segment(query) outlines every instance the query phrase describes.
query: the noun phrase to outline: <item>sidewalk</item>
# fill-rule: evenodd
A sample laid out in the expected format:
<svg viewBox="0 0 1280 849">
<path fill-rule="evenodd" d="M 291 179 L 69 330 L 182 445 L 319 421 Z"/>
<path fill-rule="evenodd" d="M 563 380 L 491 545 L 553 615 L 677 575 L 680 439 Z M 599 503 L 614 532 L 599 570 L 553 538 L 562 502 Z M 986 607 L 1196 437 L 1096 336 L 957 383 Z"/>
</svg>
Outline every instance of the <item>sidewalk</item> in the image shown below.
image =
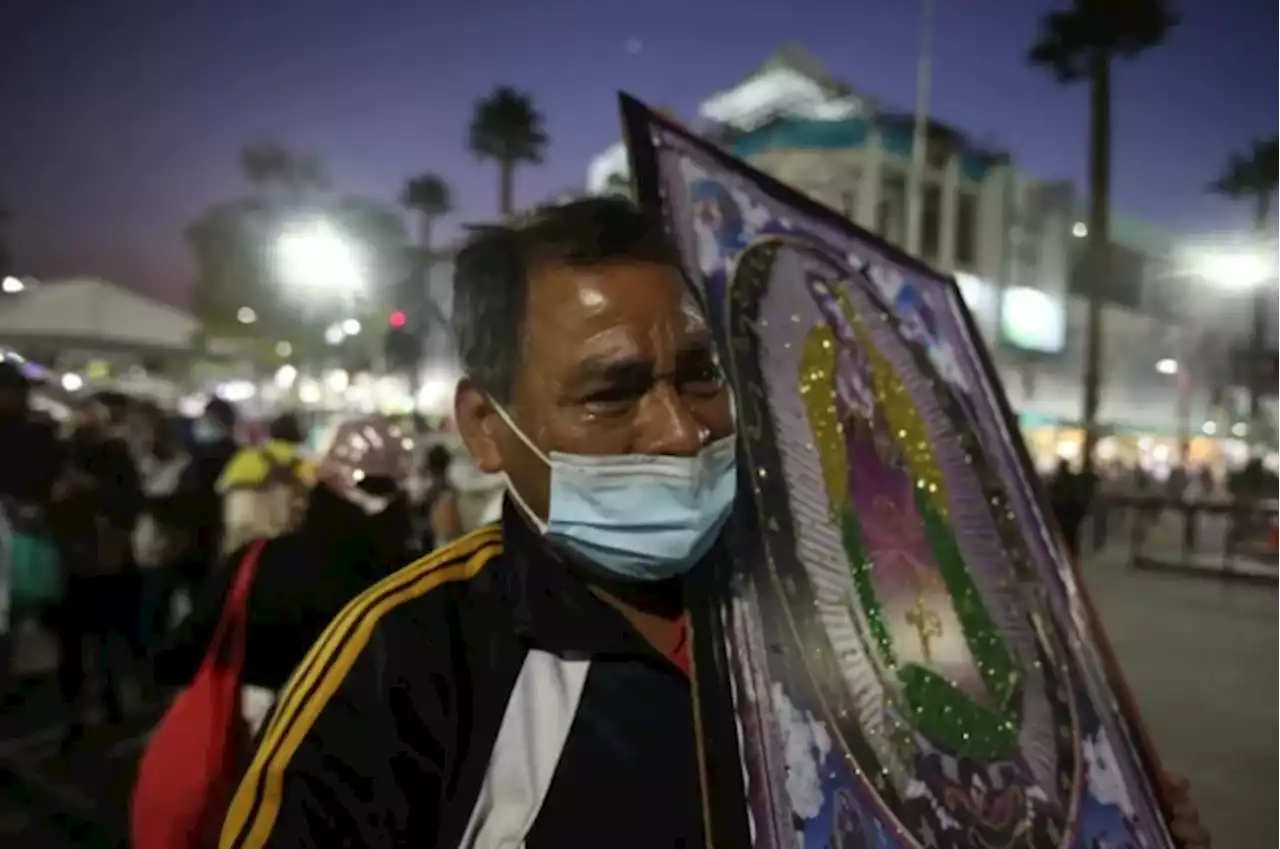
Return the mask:
<svg viewBox="0 0 1280 849">
<path fill-rule="evenodd" d="M 1278 652 L 1276 587 L 1134 570 L 1127 564 L 1127 552 L 1115 547 L 1086 561 L 1085 577 L 1125 673 L 1139 703 L 1143 718 L 1168 769 L 1187 777 L 1215 846 L 1231 849 L 1273 849 L 1277 844 L 1277 759 L 1280 746 L 1277 731 Z"/>
</svg>

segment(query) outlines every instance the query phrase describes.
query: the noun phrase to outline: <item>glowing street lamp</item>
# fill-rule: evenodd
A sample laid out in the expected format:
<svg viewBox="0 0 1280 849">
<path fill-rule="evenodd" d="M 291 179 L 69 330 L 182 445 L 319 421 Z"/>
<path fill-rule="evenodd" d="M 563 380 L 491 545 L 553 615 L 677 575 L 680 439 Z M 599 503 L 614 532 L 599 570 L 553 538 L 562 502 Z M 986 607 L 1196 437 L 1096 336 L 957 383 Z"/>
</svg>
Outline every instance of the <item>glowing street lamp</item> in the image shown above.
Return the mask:
<svg viewBox="0 0 1280 849">
<path fill-rule="evenodd" d="M 1177 258 L 1180 274 L 1197 277 L 1219 289 L 1240 291 L 1253 289 L 1276 276 L 1276 257 L 1259 249 L 1245 248 L 1205 248 L 1188 248 L 1180 251 Z"/>
<path fill-rule="evenodd" d="M 345 296 L 352 296 L 363 292 L 366 281 L 365 259 L 355 244 L 333 224 L 323 219 L 311 219 L 296 223 L 283 231 L 279 236 L 274 247 L 275 259 L 282 282 L 292 289 L 309 293 L 319 291 Z"/>
<path fill-rule="evenodd" d="M 1179 276 L 1191 276 L 1221 291 L 1249 294 L 1252 303 L 1248 350 L 1248 374 L 1245 381 L 1249 396 L 1249 422 L 1258 422 L 1261 414 L 1261 399 L 1273 381 L 1267 377 L 1263 368 L 1268 311 L 1274 316 L 1274 307 L 1270 306 L 1270 296 L 1275 291 L 1277 272 L 1276 243 L 1263 239 L 1229 239 L 1187 246 L 1174 254 Z"/>
</svg>

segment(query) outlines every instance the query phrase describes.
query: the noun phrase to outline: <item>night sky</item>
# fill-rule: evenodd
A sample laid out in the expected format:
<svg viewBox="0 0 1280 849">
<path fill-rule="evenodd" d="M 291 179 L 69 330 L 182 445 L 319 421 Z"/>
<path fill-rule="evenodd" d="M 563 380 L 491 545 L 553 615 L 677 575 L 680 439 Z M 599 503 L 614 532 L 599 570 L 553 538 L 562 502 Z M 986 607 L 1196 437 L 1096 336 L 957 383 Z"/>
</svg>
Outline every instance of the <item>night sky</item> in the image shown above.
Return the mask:
<svg viewBox="0 0 1280 849">
<path fill-rule="evenodd" d="M 461 0 L 0 0 L 0 206 L 11 210 L 10 241 L 21 273 L 46 278 L 89 273 L 181 302 L 193 276 L 181 231 L 206 205 L 242 192 L 235 154 L 248 142 L 268 138 L 320 155 L 341 190 L 393 200 L 411 173 L 436 170 L 452 183 L 459 209 L 452 222 L 483 220 L 496 212 L 496 168 L 475 161 L 464 146 L 473 102 L 498 84 L 511 84 L 534 95 L 552 141 L 545 164 L 518 174 L 517 199 L 528 204 L 583 183 L 587 161 L 619 135 L 615 91 L 621 87 L 690 119 L 702 97 L 738 82 L 786 39 L 801 42 L 839 78 L 891 105 L 909 108 L 913 100 L 917 3 L 912 0 Z M 1277 129 L 1277 7 L 1274 0 L 1180 0 L 1181 25 L 1166 46 L 1117 71 L 1114 208 L 1182 233 L 1218 232 L 1247 226 L 1250 212 L 1203 193 L 1228 152 Z M 1053 0 L 939 0 L 933 110 L 936 117 L 1011 150 L 1020 167 L 1039 176 L 1072 178 L 1085 185 L 1086 89 L 1064 89 L 1023 61 L 1040 15 Z"/>
</svg>

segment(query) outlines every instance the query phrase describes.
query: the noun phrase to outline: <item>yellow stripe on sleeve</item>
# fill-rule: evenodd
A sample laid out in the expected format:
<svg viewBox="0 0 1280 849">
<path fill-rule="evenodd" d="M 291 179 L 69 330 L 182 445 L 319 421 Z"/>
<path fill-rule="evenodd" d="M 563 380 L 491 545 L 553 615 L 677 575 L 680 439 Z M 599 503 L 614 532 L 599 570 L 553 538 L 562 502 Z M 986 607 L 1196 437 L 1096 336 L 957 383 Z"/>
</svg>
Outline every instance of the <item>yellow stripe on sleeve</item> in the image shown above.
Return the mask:
<svg viewBox="0 0 1280 849">
<path fill-rule="evenodd" d="M 283 793 L 283 774 L 298 747 L 369 641 L 379 620 L 398 605 L 422 596 L 444 584 L 469 580 L 477 575 L 491 559 L 501 553 L 501 531 L 496 524 L 478 530 L 388 576 L 353 600 L 331 623 L 306 656 L 281 694 L 275 713 L 230 806 L 219 844 L 222 849 L 259 849 L 266 843 L 279 811 Z"/>
</svg>

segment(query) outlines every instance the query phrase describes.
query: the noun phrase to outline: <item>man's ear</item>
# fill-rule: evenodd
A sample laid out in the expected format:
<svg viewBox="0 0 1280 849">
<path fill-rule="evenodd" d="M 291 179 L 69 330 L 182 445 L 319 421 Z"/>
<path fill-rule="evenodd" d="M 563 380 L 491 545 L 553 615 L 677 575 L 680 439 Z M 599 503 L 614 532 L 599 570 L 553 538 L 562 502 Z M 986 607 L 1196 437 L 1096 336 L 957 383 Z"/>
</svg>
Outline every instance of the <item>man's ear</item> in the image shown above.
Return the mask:
<svg viewBox="0 0 1280 849">
<path fill-rule="evenodd" d="M 454 420 L 465 445 L 476 467 L 482 472 L 493 474 L 503 471 L 502 453 L 499 446 L 499 430 L 503 425 L 489 396 L 479 389 L 470 378 L 463 377 L 456 388 Z"/>
</svg>

